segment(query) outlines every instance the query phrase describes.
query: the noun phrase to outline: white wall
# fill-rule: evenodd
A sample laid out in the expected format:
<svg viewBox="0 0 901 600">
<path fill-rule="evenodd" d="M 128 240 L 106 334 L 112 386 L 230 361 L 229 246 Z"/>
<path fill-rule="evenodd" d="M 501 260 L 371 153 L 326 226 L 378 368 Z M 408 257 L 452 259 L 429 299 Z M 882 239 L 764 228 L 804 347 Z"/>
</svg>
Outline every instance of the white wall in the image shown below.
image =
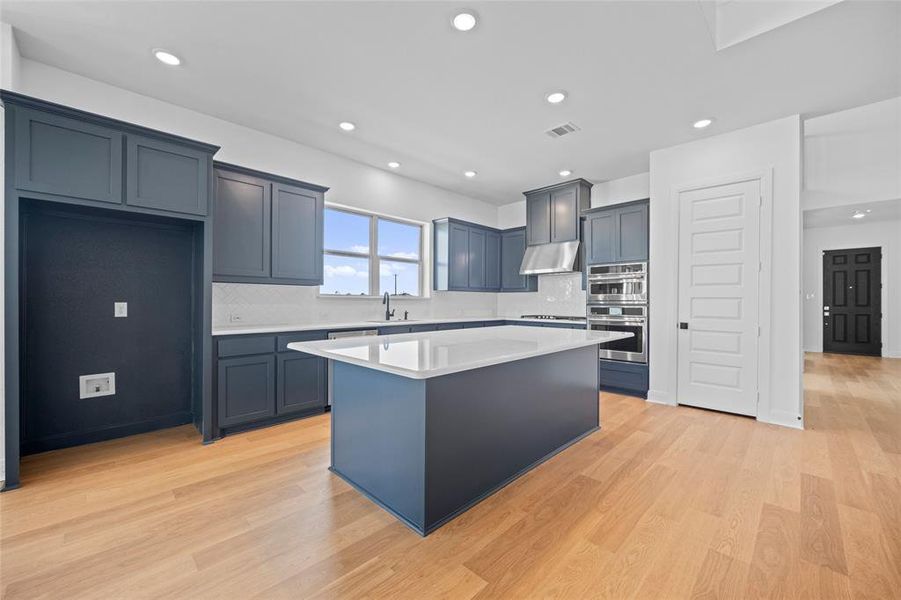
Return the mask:
<svg viewBox="0 0 901 600">
<path fill-rule="evenodd" d="M 0 22 L 0 88 L 13 91 L 17 90 L 19 82 L 20 58 L 18 47 L 11 28 L 8 24 Z M 5 344 L 0 344 L 0 483 L 5 479 Z M 0 195 L 5 188 L 5 142 L 5 111 L 0 106 Z M 0 254 L 3 254 L 4 234 L 4 210 L 0 210 Z M 0 339 L 5 339 L 4 319 L 0 319 Z M 0 276 L 0 299 L 4 293 L 4 278 Z"/>
<path fill-rule="evenodd" d="M 822 352 L 823 342 L 822 317 L 822 300 L 823 282 L 822 251 L 827 250 L 881 246 L 883 255 L 882 266 L 882 305 L 883 317 L 882 330 L 883 356 L 899 358 L 901 354 L 901 221 L 897 220 L 886 221 L 807 229 L 803 230 L 803 287 L 805 295 L 803 305 L 803 346 L 806 351 Z"/>
<path fill-rule="evenodd" d="M 804 186 L 802 196 L 803 210 L 901 198 L 901 97 L 884 101 L 805 120 L 804 125 Z"/>
<path fill-rule="evenodd" d="M 221 146 L 216 159 L 328 186 L 327 201 L 339 204 L 429 223 L 432 219 L 451 216 L 493 226 L 497 223 L 497 206 L 451 192 L 284 139 L 112 86 L 24 58 L 22 62 L 21 91 L 26 94 Z M 228 325 L 228 314 L 239 314 L 243 321 L 234 325 L 330 322 L 378 318 L 382 310 L 379 300 L 319 298 L 315 287 L 269 286 L 238 284 L 213 284 L 213 326 Z M 496 308 L 495 294 L 461 293 L 434 293 L 430 299 L 397 301 L 398 311 L 410 310 L 411 318 L 431 316 L 494 316 Z"/>
<path fill-rule="evenodd" d="M 770 335 L 770 369 L 769 404 L 762 401 L 758 409 L 758 420 L 796 427 L 801 424 L 801 343 L 800 274 L 801 216 L 800 205 L 801 131 L 800 116 L 793 116 L 749 128 L 653 152 L 650 156 L 650 262 L 651 266 L 650 305 L 650 386 L 649 399 L 670 404 L 678 403 L 677 376 L 677 312 L 678 208 L 674 187 L 772 169 L 772 245 L 773 267 L 770 279 L 772 289 Z"/>
<path fill-rule="evenodd" d="M 647 172 L 594 184 L 591 191 L 591 208 L 650 198 L 650 173 Z"/>
</svg>

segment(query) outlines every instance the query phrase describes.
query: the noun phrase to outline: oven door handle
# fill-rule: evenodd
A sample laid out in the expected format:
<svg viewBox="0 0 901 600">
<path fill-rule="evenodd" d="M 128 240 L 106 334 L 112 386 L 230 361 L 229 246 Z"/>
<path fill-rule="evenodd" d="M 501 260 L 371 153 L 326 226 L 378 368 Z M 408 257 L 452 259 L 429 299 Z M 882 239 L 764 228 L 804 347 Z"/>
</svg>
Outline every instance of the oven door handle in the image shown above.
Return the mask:
<svg viewBox="0 0 901 600">
<path fill-rule="evenodd" d="M 628 318 L 624 319 L 608 318 L 590 318 L 588 320 L 589 324 L 595 323 L 604 324 L 627 324 L 646 325 L 646 318 Z"/>
<path fill-rule="evenodd" d="M 642 277 L 628 276 L 588 276 L 588 281 L 595 283 L 642 283 L 646 282 L 646 278 Z"/>
</svg>

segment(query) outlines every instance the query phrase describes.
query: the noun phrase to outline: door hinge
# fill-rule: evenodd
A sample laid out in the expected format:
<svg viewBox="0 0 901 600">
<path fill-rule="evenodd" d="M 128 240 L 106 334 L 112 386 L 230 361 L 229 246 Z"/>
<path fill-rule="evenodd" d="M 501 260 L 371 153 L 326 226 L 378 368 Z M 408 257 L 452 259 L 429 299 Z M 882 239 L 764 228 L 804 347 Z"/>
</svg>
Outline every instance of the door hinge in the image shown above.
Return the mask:
<svg viewBox="0 0 901 600">
<path fill-rule="evenodd" d="M 757 337 L 761 337 L 762 333 L 762 329 L 759 325 L 757 328 Z"/>
</svg>

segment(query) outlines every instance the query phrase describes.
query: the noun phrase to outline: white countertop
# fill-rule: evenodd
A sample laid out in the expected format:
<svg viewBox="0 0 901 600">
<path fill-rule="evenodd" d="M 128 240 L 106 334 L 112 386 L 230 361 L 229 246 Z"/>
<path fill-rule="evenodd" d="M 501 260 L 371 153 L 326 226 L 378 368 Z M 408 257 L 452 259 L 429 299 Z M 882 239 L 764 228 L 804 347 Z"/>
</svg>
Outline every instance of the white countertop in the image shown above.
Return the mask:
<svg viewBox="0 0 901 600">
<path fill-rule="evenodd" d="M 580 329 L 499 326 L 494 327 L 346 338 L 334 340 L 289 343 L 289 349 L 416 379 L 424 379 L 557 352 L 605 343 L 631 337 L 631 333 L 609 332 L 597 332 Z"/>
<path fill-rule="evenodd" d="M 468 322 L 514 321 L 528 323 L 549 323 L 585 325 L 585 321 L 534 319 L 525 319 L 514 317 L 471 317 L 467 318 L 437 318 L 383 321 L 375 320 L 351 322 L 318 324 L 292 324 L 249 326 L 243 325 L 213 327 L 212 336 L 236 335 L 308 331 L 348 329 L 370 329 L 389 326 Z"/>
</svg>

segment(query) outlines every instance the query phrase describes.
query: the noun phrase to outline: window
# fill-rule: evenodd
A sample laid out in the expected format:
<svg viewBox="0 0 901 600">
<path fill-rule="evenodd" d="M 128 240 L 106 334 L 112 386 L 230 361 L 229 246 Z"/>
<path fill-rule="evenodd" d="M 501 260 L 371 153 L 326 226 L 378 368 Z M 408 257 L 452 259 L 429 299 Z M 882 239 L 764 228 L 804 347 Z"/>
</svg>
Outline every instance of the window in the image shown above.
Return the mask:
<svg viewBox="0 0 901 600">
<path fill-rule="evenodd" d="M 325 295 L 374 296 L 387 292 L 393 295 L 422 296 L 422 225 L 348 210 L 327 207 L 325 211 L 324 254 L 324 281 L 319 293 Z"/>
</svg>

